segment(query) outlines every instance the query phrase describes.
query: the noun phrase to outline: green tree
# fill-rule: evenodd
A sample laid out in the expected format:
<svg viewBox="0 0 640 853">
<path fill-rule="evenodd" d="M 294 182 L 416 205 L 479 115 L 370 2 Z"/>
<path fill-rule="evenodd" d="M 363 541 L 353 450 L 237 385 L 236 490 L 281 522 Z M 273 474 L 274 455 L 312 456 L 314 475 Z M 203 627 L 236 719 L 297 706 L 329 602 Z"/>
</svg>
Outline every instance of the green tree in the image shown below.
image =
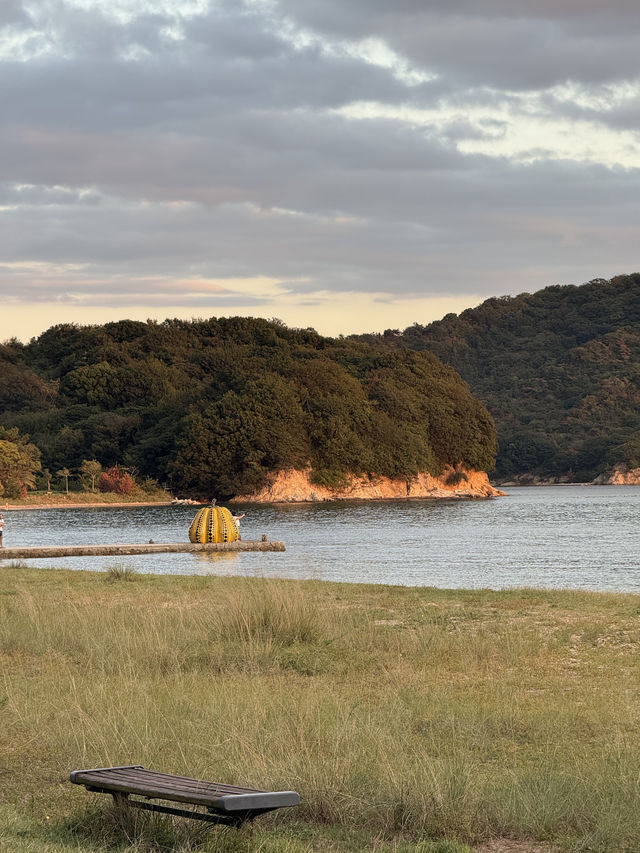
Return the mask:
<svg viewBox="0 0 640 853">
<path fill-rule="evenodd" d="M 70 469 L 64 467 L 57 471 L 57 476 L 65 480 L 65 489 L 67 496 L 69 493 L 69 478 L 71 475 Z"/>
<path fill-rule="evenodd" d="M 53 441 L 49 446 L 51 455 L 46 461 L 53 466 L 60 467 L 69 467 L 77 468 L 83 458 L 86 441 L 83 431 L 84 430 L 64 424 L 57 433 Z"/>
<path fill-rule="evenodd" d="M 99 363 L 77 368 L 67 373 L 60 385 L 60 392 L 74 402 L 85 403 L 91 405 L 103 405 L 109 409 L 114 386 L 114 378 L 117 372 L 111 365 L 106 362 Z"/>
<path fill-rule="evenodd" d="M 47 489 L 47 493 L 51 493 L 51 486 L 52 474 L 48 468 L 44 468 L 42 471 L 42 477 L 46 483 Z"/>
<path fill-rule="evenodd" d="M 90 483 L 90 492 L 96 492 L 96 483 L 102 472 L 102 466 L 98 460 L 83 460 L 80 469 L 80 471 L 86 482 Z"/>
<path fill-rule="evenodd" d="M 370 473 L 409 478 L 421 471 L 438 472 L 447 463 L 491 467 L 495 443 L 495 429 L 483 405 L 475 401 L 460 377 L 429 352 L 417 353 L 390 347 L 401 336 L 395 332 L 377 347 L 351 340 L 324 338 L 311 329 L 290 329 L 278 321 L 233 317 L 200 321 L 122 322 L 90 327 L 56 326 L 25 346 L 7 346 L 7 363 L 45 383 L 42 390 L 5 415 L 4 424 L 31 434 L 49 470 L 82 470 L 83 462 L 99 460 L 107 469 L 121 462 L 141 474 L 198 496 L 229 496 L 257 489 L 271 471 L 311 466 L 320 480 L 338 485 L 350 474 Z M 633 360 L 633 340 L 625 335 L 625 344 Z"/>
<path fill-rule="evenodd" d="M 38 448 L 30 442 L 28 435 L 21 435 L 18 429 L 0 427 L 0 494 L 4 494 L 8 497 L 18 497 L 29 489 L 34 488 L 36 475 L 41 469 L 40 452 Z"/>
<path fill-rule="evenodd" d="M 581 286 L 552 286 L 532 294 L 487 299 L 479 307 L 448 316 L 427 326 L 413 325 L 400 334 L 368 335 L 366 341 L 384 351 L 403 349 L 430 350 L 458 371 L 495 419 L 500 447 L 495 468 L 499 478 L 526 474 L 588 481 L 630 456 L 637 458 L 632 437 L 640 428 L 640 272 L 607 280 L 597 279 Z M 452 400 L 447 394 L 448 403 L 442 395 L 436 406 L 444 415 L 431 421 L 438 455 L 442 455 L 453 437 L 449 432 L 452 418 L 459 419 L 458 406 L 445 413 Z M 486 460 L 482 416 L 477 416 L 473 428 L 465 427 L 460 435 L 469 459 Z"/>
<path fill-rule="evenodd" d="M 218 496 L 222 498 L 255 490 L 264 484 L 268 471 L 291 467 L 304 468 L 309 461 L 310 447 L 304 425 L 305 419 L 293 386 L 276 376 L 267 376 L 257 380 L 249 380 L 241 392 L 229 391 L 217 402 L 208 407 L 201 413 L 194 412 L 185 418 L 176 456 L 169 467 L 173 486 L 206 497 Z"/>
</svg>

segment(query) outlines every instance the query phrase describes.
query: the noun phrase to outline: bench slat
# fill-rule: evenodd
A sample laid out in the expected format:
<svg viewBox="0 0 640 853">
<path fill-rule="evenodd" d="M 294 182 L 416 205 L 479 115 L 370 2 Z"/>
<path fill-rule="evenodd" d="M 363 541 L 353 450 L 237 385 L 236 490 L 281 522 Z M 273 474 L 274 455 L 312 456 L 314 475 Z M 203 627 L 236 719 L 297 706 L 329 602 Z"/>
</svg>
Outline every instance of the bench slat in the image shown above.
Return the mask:
<svg viewBox="0 0 640 853">
<path fill-rule="evenodd" d="M 181 777 L 149 771 L 142 768 L 120 768 L 112 770 L 108 768 L 100 771 L 74 771 L 74 781 L 80 784 L 121 785 L 141 786 L 161 790 L 169 790 L 184 793 L 194 792 L 200 795 L 206 795 L 217 796 L 227 794 L 268 793 L 257 789 L 247 788 L 197 780 L 186 777 Z"/>
</svg>

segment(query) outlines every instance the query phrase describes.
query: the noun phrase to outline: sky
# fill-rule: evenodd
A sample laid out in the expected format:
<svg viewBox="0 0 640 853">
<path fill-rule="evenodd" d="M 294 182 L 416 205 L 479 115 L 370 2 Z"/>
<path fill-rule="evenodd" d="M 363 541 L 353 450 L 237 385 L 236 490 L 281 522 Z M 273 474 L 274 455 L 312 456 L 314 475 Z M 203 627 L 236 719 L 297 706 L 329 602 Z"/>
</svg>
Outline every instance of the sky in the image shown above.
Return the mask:
<svg viewBox="0 0 640 853">
<path fill-rule="evenodd" d="M 631 0 L 349 0 L 0 0 L 0 340 L 29 338 L 60 322 L 90 324 L 125 318 L 261 316 L 332 335 L 408 327 L 478 304 L 488 297 L 531 292 L 553 284 L 574 284 L 640 270 L 640 3 Z"/>
</svg>

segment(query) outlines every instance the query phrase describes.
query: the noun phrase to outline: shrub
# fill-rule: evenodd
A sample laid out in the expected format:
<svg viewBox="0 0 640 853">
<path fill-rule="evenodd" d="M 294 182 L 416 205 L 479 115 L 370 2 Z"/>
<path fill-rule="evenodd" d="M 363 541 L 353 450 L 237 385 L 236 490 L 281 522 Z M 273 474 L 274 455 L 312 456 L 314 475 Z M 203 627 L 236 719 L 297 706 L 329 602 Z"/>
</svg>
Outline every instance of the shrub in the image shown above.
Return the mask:
<svg viewBox="0 0 640 853">
<path fill-rule="evenodd" d="M 4 489 L 3 493 L 4 497 L 11 499 L 15 499 L 26 496 L 26 490 L 16 478 L 10 476 L 5 479 L 3 483 Z"/>
<path fill-rule="evenodd" d="M 164 491 L 160 485 L 156 479 L 149 477 L 145 477 L 139 485 L 140 489 L 146 494 L 152 495 Z"/>
<path fill-rule="evenodd" d="M 452 486 L 456 486 L 463 482 L 468 482 L 468 476 L 465 472 L 453 470 L 447 475 L 445 480 L 446 484 Z"/>
<path fill-rule="evenodd" d="M 129 473 L 122 470 L 116 465 L 101 473 L 98 483 L 98 487 L 101 492 L 112 492 L 123 495 L 132 495 L 136 489 L 135 481 Z"/>
<path fill-rule="evenodd" d="M 123 581 L 131 581 L 137 573 L 136 569 L 130 566 L 119 564 L 115 564 L 107 568 L 106 579 L 108 582 Z"/>
</svg>

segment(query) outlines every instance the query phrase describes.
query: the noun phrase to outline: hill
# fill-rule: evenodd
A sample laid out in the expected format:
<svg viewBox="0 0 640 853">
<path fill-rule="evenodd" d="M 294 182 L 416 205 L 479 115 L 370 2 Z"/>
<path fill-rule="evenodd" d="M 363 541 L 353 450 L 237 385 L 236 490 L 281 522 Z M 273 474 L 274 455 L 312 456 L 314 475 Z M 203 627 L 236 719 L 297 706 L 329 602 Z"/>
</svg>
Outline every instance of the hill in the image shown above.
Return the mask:
<svg viewBox="0 0 640 853">
<path fill-rule="evenodd" d="M 64 467 L 77 472 L 84 460 L 97 460 L 106 467 L 119 463 L 188 495 L 227 498 L 264 487 L 269 472 L 311 466 L 315 484 L 337 488 L 350 476 L 370 473 L 390 477 L 412 477 L 421 472 L 439 474 L 447 464 L 482 470 L 492 469 L 496 447 L 495 428 L 484 406 L 475 399 L 457 373 L 431 353 L 381 349 L 353 341 L 324 338 L 311 329 L 290 329 L 277 321 L 239 318 L 139 323 L 127 320 L 100 326 L 57 325 L 26 345 L 13 340 L 0 347 L 0 427 L 26 434 L 42 454 L 42 467 L 55 471 Z"/>
<path fill-rule="evenodd" d="M 604 471 L 622 463 L 634 468 L 640 465 L 640 273 L 596 280 L 580 286 L 552 286 L 532 294 L 489 299 L 477 307 L 424 326 L 417 324 L 401 332 L 390 329 L 382 335 L 359 336 L 361 340 L 386 348 L 430 351 L 455 368 L 469 384 L 473 393 L 485 402 L 496 423 L 500 443 L 495 474 L 499 480 L 525 474 L 576 482 L 590 481 Z"/>
</svg>

